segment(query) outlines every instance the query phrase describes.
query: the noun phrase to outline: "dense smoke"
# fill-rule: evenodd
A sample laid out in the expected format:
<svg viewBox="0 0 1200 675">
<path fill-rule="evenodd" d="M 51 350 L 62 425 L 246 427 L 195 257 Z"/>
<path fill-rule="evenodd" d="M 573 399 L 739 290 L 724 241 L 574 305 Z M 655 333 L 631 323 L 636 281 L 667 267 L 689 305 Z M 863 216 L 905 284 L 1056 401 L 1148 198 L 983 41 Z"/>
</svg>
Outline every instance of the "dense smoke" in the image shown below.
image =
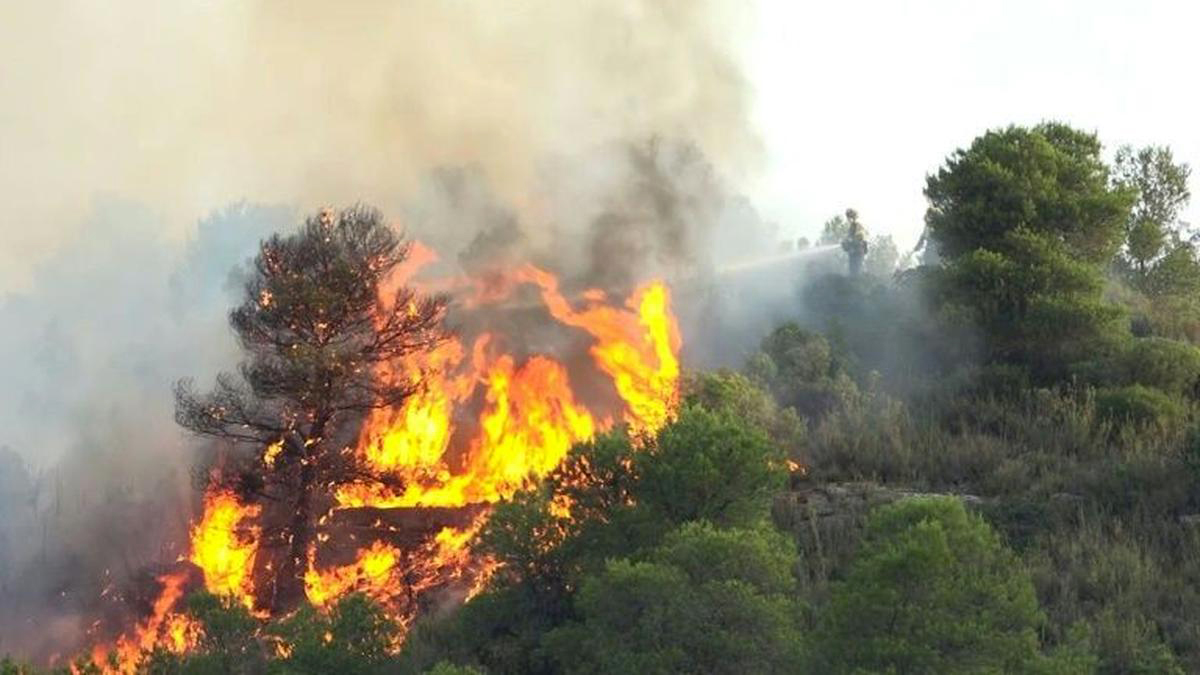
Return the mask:
<svg viewBox="0 0 1200 675">
<path fill-rule="evenodd" d="M 477 166 L 500 198 L 522 212 L 532 209 L 530 187 L 557 162 L 574 162 L 603 144 L 661 136 L 693 140 L 720 170 L 739 180 L 756 166 L 760 148 L 747 122 L 751 99 L 739 66 L 740 41 L 753 13 L 741 3 L 729 2 L 403 2 L 266 2 L 104 3 L 64 0 L 7 7 L 0 23 L 0 55 L 8 65 L 0 139 L 0 195 L 6 205 L 6 245 L 0 265 L 0 288 L 28 281 L 29 261 L 79 234 L 90 196 L 100 190 L 127 196 L 166 216 L 164 237 L 179 241 L 194 220 L 215 206 L 244 198 L 309 207 L 365 200 L 393 213 L 433 166 Z M 600 163 L 587 171 L 601 181 L 609 168 Z"/>
<path fill-rule="evenodd" d="M 441 252 L 446 264 L 473 273 L 527 259 L 557 270 L 569 288 L 601 287 L 621 292 L 652 273 L 682 282 L 697 308 L 715 308 L 709 295 L 718 263 L 771 252 L 775 234 L 735 188 L 757 165 L 760 149 L 748 119 L 750 94 L 739 68 L 740 39 L 750 12 L 738 2 L 630 2 L 264 3 L 30 3 L 2 10 L 0 54 L 11 67 L 0 134 L 0 193 L 6 205 L 0 277 L 0 357 L 6 383 L 0 397 L 0 574 L 0 650 L 46 657 L 45 645 L 70 645 L 107 584 L 117 587 L 176 557 L 192 504 L 190 442 L 172 423 L 170 383 L 183 375 L 205 382 L 237 361 L 224 316 L 238 294 L 238 269 L 265 233 L 291 230 L 300 214 L 322 204 L 372 203 Z M 717 320 L 699 310 L 684 314 L 684 333 Z M 288 206 L 225 205 L 244 199 Z M 735 349 L 711 361 L 739 359 Z"/>
<path fill-rule="evenodd" d="M 123 582 L 143 570 L 175 560 L 192 502 L 186 438 L 173 426 L 169 383 L 193 370 L 209 374 L 228 364 L 236 352 L 223 320 L 236 288 L 237 264 L 251 253 L 260 235 L 291 224 L 289 209 L 234 205 L 199 222 L 193 239 L 181 248 L 162 240 L 162 221 L 139 205 L 115 200 L 100 200 L 82 233 L 36 267 L 32 292 L 10 294 L 0 301 L 0 348 L 7 385 L 0 390 L 0 407 L 5 413 L 0 482 L 0 619 L 7 639 L 0 650 L 34 650 L 42 639 L 47 645 L 68 644 L 77 637 L 76 614 L 95 609 L 107 584 Z M 47 624 L 68 632 L 39 630 Z"/>
</svg>

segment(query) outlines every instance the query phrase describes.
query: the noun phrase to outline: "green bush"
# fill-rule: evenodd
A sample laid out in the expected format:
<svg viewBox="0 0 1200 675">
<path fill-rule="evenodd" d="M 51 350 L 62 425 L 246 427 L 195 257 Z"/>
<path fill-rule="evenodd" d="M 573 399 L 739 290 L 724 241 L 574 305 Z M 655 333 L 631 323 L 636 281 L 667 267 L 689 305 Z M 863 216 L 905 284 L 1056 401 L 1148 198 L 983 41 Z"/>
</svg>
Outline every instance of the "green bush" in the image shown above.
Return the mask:
<svg viewBox="0 0 1200 675">
<path fill-rule="evenodd" d="M 1162 429 L 1170 428 L 1183 418 L 1185 412 L 1182 405 L 1160 390 L 1138 385 L 1124 387 L 1099 389 L 1096 395 L 1097 412 L 1101 418 L 1117 426 L 1130 425 L 1137 427 L 1156 427 Z"/>
<path fill-rule="evenodd" d="M 721 530 L 703 523 L 691 523 L 667 536 L 662 546 L 648 554 L 645 561 L 611 560 L 600 574 L 585 579 L 574 603 L 580 618 L 548 633 L 544 644 L 560 673 L 789 673 L 798 670 L 802 641 L 798 626 L 800 613 L 794 596 L 795 584 L 790 572 L 796 558 L 795 545 L 770 530 Z"/>
<path fill-rule="evenodd" d="M 1200 350 L 1188 344 L 1162 338 L 1148 338 L 1133 341 L 1133 345 L 1125 356 L 1124 361 L 1127 382 L 1159 389 L 1177 396 L 1194 396 L 1200 380 Z"/>
<path fill-rule="evenodd" d="M 637 480 L 633 493 L 636 503 L 666 523 L 674 525 L 695 520 L 705 520 L 722 525 L 749 524 L 761 519 L 766 512 L 771 498 L 783 485 L 786 474 L 781 462 L 782 454 L 763 432 L 728 414 L 716 413 L 697 407 L 683 409 L 676 421 L 662 429 L 652 445 L 633 457 Z"/>
<path fill-rule="evenodd" d="M 1173 396 L 1188 398 L 1195 398 L 1200 380 L 1200 349 L 1188 344 L 1163 338 L 1148 337 L 1132 340 L 1126 348 L 1110 358 L 1081 364 L 1076 372 L 1086 381 L 1105 387 L 1117 387 L 1131 385 L 1139 385 L 1160 390 Z"/>
<path fill-rule="evenodd" d="M 752 379 L 770 391 L 782 406 L 795 409 L 799 414 L 809 418 L 818 418 L 838 408 L 857 393 L 857 389 L 847 373 L 843 358 L 826 338 L 790 322 L 778 327 L 763 340 L 759 351 L 747 361 L 747 371 Z"/>
<path fill-rule="evenodd" d="M 745 422 L 750 426 L 765 431 L 772 441 L 779 445 L 787 456 L 800 460 L 806 435 L 806 425 L 794 409 L 781 407 L 770 394 L 745 375 L 727 371 L 689 375 L 684 384 L 684 404 L 702 407 L 711 411 L 730 415 Z M 763 358 L 769 360 L 765 354 L 759 354 Z"/>
<path fill-rule="evenodd" d="M 1090 518 L 1077 526 L 1068 525 L 1042 535 L 1027 556 L 1035 584 L 1051 619 L 1049 626 L 1051 633 L 1061 633 L 1064 627 L 1082 623 L 1088 627 L 1099 661 L 1098 672 L 1106 674 L 1129 673 L 1183 673 L 1182 668 L 1163 638 L 1164 628 L 1184 629 L 1200 618 L 1194 608 L 1200 598 L 1190 582 L 1177 579 L 1154 558 L 1151 527 L 1135 532 Z M 1165 535 L 1177 539 L 1180 533 L 1176 531 Z"/>
<path fill-rule="evenodd" d="M 947 497 L 912 498 L 878 509 L 869 519 L 865 543 L 842 581 L 835 584 L 830 604 L 823 614 L 814 647 L 813 672 L 845 673 L 866 672 L 978 673 L 1028 672 L 1044 665 L 1037 632 L 1044 621 L 1029 576 L 982 518 L 968 513 L 959 499 Z"/>
<path fill-rule="evenodd" d="M 31 666 L 13 660 L 7 656 L 0 659 L 0 675 L 31 675 L 35 672 Z"/>
<path fill-rule="evenodd" d="M 423 675 L 484 675 L 483 672 L 472 667 L 455 665 L 451 663 L 443 661 L 438 663 L 432 668 L 426 671 Z"/>
</svg>

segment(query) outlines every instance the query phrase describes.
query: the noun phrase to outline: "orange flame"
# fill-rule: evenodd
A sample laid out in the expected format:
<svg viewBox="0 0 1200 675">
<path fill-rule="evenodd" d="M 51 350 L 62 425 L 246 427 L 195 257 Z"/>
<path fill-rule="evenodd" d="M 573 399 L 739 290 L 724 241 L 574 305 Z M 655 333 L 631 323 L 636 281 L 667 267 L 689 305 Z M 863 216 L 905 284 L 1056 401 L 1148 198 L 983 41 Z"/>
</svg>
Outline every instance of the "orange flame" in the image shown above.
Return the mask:
<svg viewBox="0 0 1200 675">
<path fill-rule="evenodd" d="M 669 309 L 669 291 L 662 282 L 653 282 L 638 289 L 625 303 L 634 314 L 603 304 L 604 293 L 593 290 L 584 295 L 590 306 L 582 311 L 575 310 L 559 291 L 557 281 L 550 273 L 527 264 L 518 270 L 518 276 L 541 287 L 543 300 L 553 317 L 565 324 L 583 329 L 597 339 L 590 351 L 598 367 L 611 377 L 618 393 L 628 406 L 625 417 L 633 434 L 652 434 L 666 424 L 678 403 L 678 381 L 680 372 L 677 354 L 682 343 L 677 324 Z"/>
<path fill-rule="evenodd" d="M 501 500 L 556 467 L 573 444 L 588 439 L 609 425 L 608 418 L 600 421 L 576 401 L 564 366 L 548 356 L 534 356 L 518 367 L 512 355 L 488 356 L 489 335 L 477 338 L 470 363 L 466 363 L 462 344 L 456 340 L 409 360 L 406 376 L 423 386 L 396 411 L 376 411 L 365 424 L 359 443 L 360 452 L 376 470 L 393 473 L 405 486 L 398 491 L 379 484 L 357 483 L 341 486 L 335 496 L 342 507 L 398 508 L 424 506 L 457 506 Z M 556 278 L 544 271 L 528 265 L 518 270 L 517 281 L 537 284 L 550 314 L 564 324 L 584 329 L 597 341 L 590 350 L 599 371 L 609 376 L 626 409 L 622 415 L 634 433 L 653 433 L 666 424 L 677 404 L 679 369 L 677 354 L 680 344 L 678 329 L 669 309 L 669 292 L 660 281 L 639 288 L 626 303 L 628 309 L 606 305 L 603 294 L 593 290 L 584 295 L 589 307 L 577 312 L 558 291 Z M 456 407 L 469 399 L 478 387 L 483 386 L 485 406 L 478 420 L 479 434 L 468 443 L 463 466 L 455 467 L 449 455 Z"/>
<path fill-rule="evenodd" d="M 498 502 L 558 467 L 571 447 L 622 420 L 635 435 L 652 434 L 670 421 L 678 404 L 680 336 L 665 283 L 655 281 L 639 287 L 621 304 L 611 304 L 605 292 L 588 289 L 574 304 L 560 292 L 558 280 L 547 271 L 528 265 L 496 278 L 446 281 L 438 287 L 472 291 L 463 306 L 468 310 L 504 300 L 519 284 L 533 284 L 552 319 L 589 336 L 593 372 L 615 392 L 610 409 L 591 409 L 577 398 L 566 365 L 542 353 L 519 360 L 501 349 L 503 341 L 487 333 L 477 336 L 468 350 L 458 338 L 380 369 L 378 376 L 415 385 L 415 391 L 399 408 L 373 411 L 364 422 L 354 451 L 389 481 L 344 484 L 335 489 L 336 508 L 464 507 Z M 318 570 L 316 549 L 330 538 L 320 533 L 309 551 L 304 584 L 307 598 L 315 607 L 326 607 L 349 592 L 362 592 L 383 603 L 402 628 L 415 618 L 421 593 L 452 583 L 469 598 L 482 590 L 497 564 L 474 553 L 470 546 L 489 515 L 485 508 L 468 527 L 445 527 L 409 551 L 379 539 L 357 552 L 353 563 Z M 233 598 L 249 609 L 255 605 L 253 575 L 260 529 L 261 506 L 241 503 L 230 493 L 206 494 L 203 516 L 192 529 L 190 560 L 202 570 L 208 591 Z M 182 593 L 183 575 L 162 577 L 164 586 L 152 616 L 114 646 L 121 672 L 133 672 L 142 651 L 158 646 L 181 652 L 197 642 L 200 627 L 172 610 Z M 409 258 L 386 283 L 381 295 L 392 293 L 438 255 L 415 242 Z M 557 518 L 570 518 L 571 502 L 556 497 L 551 509 Z M 267 448 L 262 460 L 270 469 L 282 453 L 282 442 Z M 97 665 L 108 650 L 96 651 Z"/>
<path fill-rule="evenodd" d="M 253 525 L 243 526 L 244 522 L 257 518 L 262 508 L 257 505 L 242 505 L 233 494 L 219 492 L 206 495 L 204 515 L 192 531 L 192 548 L 191 561 L 203 570 L 206 588 L 213 594 L 233 597 L 245 607 L 253 608 L 254 600 L 251 574 L 256 554 L 259 528 Z"/>
<path fill-rule="evenodd" d="M 361 507 L 389 508 L 450 507 L 491 503 L 507 497 L 558 466 L 572 446 L 611 426 L 614 412 L 636 434 L 652 434 L 669 422 L 678 404 L 680 335 L 670 308 L 669 290 L 661 281 L 638 287 L 622 306 L 609 304 L 605 293 L 591 289 L 580 296 L 584 307 L 577 309 L 559 292 L 557 280 L 548 272 L 527 265 L 505 279 L 492 280 L 472 302 L 486 304 L 504 300 L 517 284 L 535 284 L 551 317 L 569 327 L 581 329 L 595 341 L 589 350 L 597 373 L 608 378 L 623 407 L 600 416 L 577 401 L 565 365 L 546 355 L 535 355 L 519 364 L 513 355 L 493 351 L 496 341 L 489 333 L 478 336 L 468 353 L 456 338 L 427 353 L 412 356 L 395 371 L 382 371 L 381 376 L 408 378 L 420 388 L 398 409 L 373 412 L 361 431 L 357 452 L 374 468 L 397 479 L 388 483 L 356 483 L 340 486 L 335 495 L 340 508 Z M 455 578 L 470 583 L 467 598 L 481 591 L 497 565 L 471 554 L 470 543 L 487 518 L 486 510 L 470 528 L 441 530 L 433 540 L 404 560 L 395 548 L 376 542 L 351 565 L 308 574 L 309 598 L 319 606 L 352 589 L 405 604 L 424 591 Z M 480 403 L 472 425 L 459 425 L 473 400 Z M 571 504 L 555 500 L 553 510 L 557 517 L 569 518 Z M 416 608 L 398 609 L 399 619 L 406 626 Z"/>
<path fill-rule="evenodd" d="M 357 560 L 349 565 L 320 572 L 315 569 L 315 548 L 309 552 L 309 569 L 305 576 L 305 588 L 308 599 L 314 606 L 322 607 L 350 592 L 360 591 L 378 599 L 384 599 L 393 594 L 397 583 L 394 574 L 402 554 L 400 550 L 377 540 L 369 548 L 359 551 Z"/>
<path fill-rule="evenodd" d="M 98 646 L 92 650 L 92 663 L 104 673 L 131 674 L 137 672 L 143 654 L 159 646 L 176 653 L 181 653 L 195 646 L 201 631 L 200 626 L 187 616 L 171 611 L 182 596 L 187 574 L 179 572 L 162 576 L 158 579 L 163 587 L 153 606 L 152 614 L 143 622 L 137 625 L 132 633 L 121 636 L 113 647 Z"/>
</svg>

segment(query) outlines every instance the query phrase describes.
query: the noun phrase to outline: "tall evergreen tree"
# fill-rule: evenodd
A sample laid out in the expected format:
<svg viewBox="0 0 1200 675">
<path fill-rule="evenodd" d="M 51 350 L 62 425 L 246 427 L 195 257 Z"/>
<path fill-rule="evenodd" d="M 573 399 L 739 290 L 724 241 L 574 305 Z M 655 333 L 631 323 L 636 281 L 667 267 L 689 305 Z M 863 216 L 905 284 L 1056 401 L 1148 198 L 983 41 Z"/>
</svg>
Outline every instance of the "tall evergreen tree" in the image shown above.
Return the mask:
<svg viewBox="0 0 1200 675">
<path fill-rule="evenodd" d="M 277 609 L 289 607 L 302 597 L 306 554 L 314 534 L 314 514 L 330 487 L 371 473 L 352 453 L 344 451 L 356 423 L 371 409 L 400 405 L 415 387 L 406 380 L 379 380 L 378 369 L 416 351 L 428 349 L 443 339 L 444 298 L 423 297 L 403 285 L 385 300 L 381 295 L 391 274 L 408 255 L 411 246 L 386 224 L 378 211 L 360 205 L 337 213 L 328 210 L 308 219 L 299 231 L 288 236 L 276 235 L 263 242 L 244 287 L 244 300 L 230 315 L 230 323 L 246 355 L 237 374 L 221 373 L 212 392 L 198 394 L 187 379 L 176 384 L 176 422 L 193 432 L 223 441 L 234 451 L 226 454 L 210 479 L 248 499 L 260 499 L 274 505 L 279 517 L 267 516 L 263 545 L 281 550 L 274 591 L 264 602 Z"/>
</svg>

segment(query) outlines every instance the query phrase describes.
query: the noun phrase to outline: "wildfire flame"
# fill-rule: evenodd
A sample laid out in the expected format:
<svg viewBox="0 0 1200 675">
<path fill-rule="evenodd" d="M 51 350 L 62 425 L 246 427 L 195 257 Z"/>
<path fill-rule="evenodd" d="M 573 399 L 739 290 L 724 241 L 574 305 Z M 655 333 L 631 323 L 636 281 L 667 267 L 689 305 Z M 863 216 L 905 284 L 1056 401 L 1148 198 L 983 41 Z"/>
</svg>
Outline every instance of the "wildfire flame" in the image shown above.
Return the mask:
<svg viewBox="0 0 1200 675">
<path fill-rule="evenodd" d="M 386 599 L 395 584 L 394 573 L 403 554 L 399 549 L 376 540 L 369 548 L 361 550 L 356 561 L 350 565 L 319 572 L 315 568 L 315 549 L 309 552 L 309 568 L 305 576 L 305 588 L 308 599 L 314 606 L 323 607 L 351 591 L 360 591 L 380 600 Z"/>
<path fill-rule="evenodd" d="M 235 597 L 246 608 L 253 608 L 255 601 L 251 574 L 256 554 L 259 528 L 253 524 L 242 525 L 260 515 L 261 507 L 257 505 L 242 505 L 233 494 L 220 492 L 206 496 L 203 518 L 192 530 L 192 548 L 191 561 L 203 570 L 206 589 L 216 595 Z"/>
<path fill-rule="evenodd" d="M 549 316 L 566 328 L 581 330 L 591 341 L 588 350 L 597 377 L 610 385 L 617 408 L 592 410 L 579 399 L 566 365 L 550 355 L 538 354 L 521 359 L 503 350 L 504 337 L 482 332 L 467 345 L 458 337 L 381 369 L 376 375 L 417 385 L 415 391 L 400 408 L 374 410 L 364 422 L 354 451 L 377 471 L 396 479 L 383 483 L 351 483 L 335 489 L 335 509 L 478 508 L 478 515 L 466 526 L 444 527 L 408 551 L 380 537 L 358 550 L 352 563 L 319 568 L 317 547 L 329 541 L 327 533 L 318 535 L 309 551 L 304 586 L 309 603 L 324 608 L 350 592 L 362 592 L 384 604 L 401 626 L 407 627 L 418 611 L 417 597 L 433 588 L 459 582 L 468 598 L 479 592 L 496 566 L 471 552 L 471 544 L 489 515 L 486 506 L 507 497 L 557 467 L 571 447 L 622 420 L 634 435 L 652 434 L 669 422 L 678 403 L 680 337 L 666 284 L 656 281 L 639 286 L 622 305 L 610 303 L 607 293 L 592 289 L 581 294 L 576 304 L 563 295 L 553 274 L 528 264 L 495 283 L 453 280 L 436 286 L 472 292 L 461 304 L 469 310 L 504 301 L 516 286 L 533 285 Z M 255 607 L 254 569 L 260 530 L 260 506 L 241 503 L 232 493 L 216 492 L 205 496 L 203 515 L 192 529 L 189 561 L 201 569 L 207 590 L 233 598 L 247 608 Z M 175 611 L 187 575 L 162 576 L 163 588 L 151 616 L 113 646 L 120 672 L 132 672 L 142 653 L 156 646 L 183 652 L 196 643 L 200 628 Z M 415 242 L 407 261 L 388 282 L 384 294 L 406 283 L 437 255 Z M 266 450 L 263 460 L 270 466 L 283 450 L 279 442 Z M 554 502 L 555 515 L 569 517 L 570 504 Z M 108 648 L 94 651 L 96 665 L 107 662 Z M 276 645 L 277 651 L 287 653 L 288 645 Z"/>
<path fill-rule="evenodd" d="M 567 325 L 584 329 L 597 340 L 591 351 L 598 367 L 610 376 L 620 396 L 628 406 L 625 419 L 634 434 L 653 433 L 666 424 L 678 401 L 678 380 L 680 372 L 677 356 L 681 343 L 678 327 L 669 309 L 669 291 L 663 283 L 655 282 L 640 288 L 626 303 L 630 312 L 604 304 L 605 294 L 597 289 L 585 294 L 591 305 L 587 309 L 576 312 L 558 290 L 558 282 L 550 273 L 527 264 L 519 270 L 519 277 L 540 286 L 545 304 L 554 318 Z"/>
<path fill-rule="evenodd" d="M 102 672 L 109 673 L 131 674 L 135 672 L 143 654 L 159 646 L 176 653 L 181 653 L 195 646 L 200 634 L 200 626 L 187 616 L 171 611 L 183 594 L 186 573 L 162 575 L 158 580 L 163 587 L 153 606 L 152 614 L 129 634 L 121 636 L 113 647 L 97 646 L 92 653 L 92 661 Z"/>
<path fill-rule="evenodd" d="M 599 419 L 576 402 L 565 366 L 548 356 L 535 356 L 519 367 L 510 354 L 488 357 L 489 334 L 477 338 L 468 362 L 462 343 L 455 339 L 428 353 L 415 356 L 407 365 L 408 376 L 424 386 L 398 409 L 375 411 L 360 434 L 359 451 L 377 470 L 395 473 L 406 487 L 399 492 L 377 484 L 344 485 L 335 496 L 342 507 L 410 508 L 420 506 L 456 506 L 500 500 L 556 467 L 572 445 L 612 426 L 610 417 Z M 636 290 L 623 308 L 606 304 L 606 294 L 594 290 L 584 294 L 585 308 L 578 310 L 559 292 L 557 280 L 547 271 L 525 265 L 514 275 L 517 282 L 537 284 L 550 316 L 567 326 L 583 329 L 596 341 L 589 350 L 598 369 L 610 378 L 625 407 L 622 416 L 633 434 L 653 433 L 666 424 L 678 401 L 680 335 L 669 305 L 669 291 L 663 282 L 652 282 Z M 456 407 L 471 397 L 482 386 L 486 406 L 479 419 L 480 434 L 468 444 L 467 463 L 456 470 L 449 453 Z"/>
</svg>

